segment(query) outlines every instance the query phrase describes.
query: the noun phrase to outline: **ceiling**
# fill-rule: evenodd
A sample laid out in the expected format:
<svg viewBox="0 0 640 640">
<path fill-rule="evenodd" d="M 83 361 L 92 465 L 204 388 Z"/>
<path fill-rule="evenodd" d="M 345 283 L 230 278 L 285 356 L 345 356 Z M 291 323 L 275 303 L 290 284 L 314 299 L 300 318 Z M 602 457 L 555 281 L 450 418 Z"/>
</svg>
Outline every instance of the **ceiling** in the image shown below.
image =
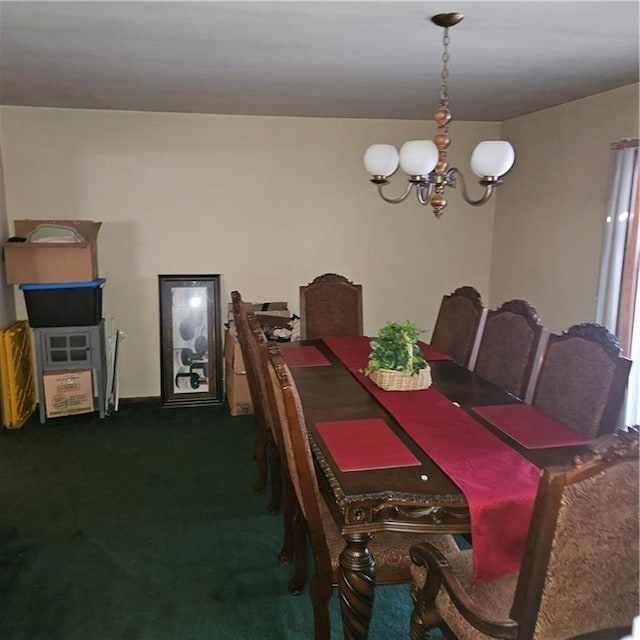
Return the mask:
<svg viewBox="0 0 640 640">
<path fill-rule="evenodd" d="M 1 1 L 0 6 L 0 103 L 6 105 L 151 111 L 358 118 L 430 119 L 439 99 L 443 30 L 430 22 L 432 14 L 458 11 L 465 15 L 464 21 L 450 31 L 449 87 L 453 117 L 458 120 L 501 121 L 590 95 L 638 82 L 639 1 L 610 2 L 588 1 L 416 2 L 391 1 L 319 2 L 300 0 L 284 2 L 199 2 Z"/>
</svg>

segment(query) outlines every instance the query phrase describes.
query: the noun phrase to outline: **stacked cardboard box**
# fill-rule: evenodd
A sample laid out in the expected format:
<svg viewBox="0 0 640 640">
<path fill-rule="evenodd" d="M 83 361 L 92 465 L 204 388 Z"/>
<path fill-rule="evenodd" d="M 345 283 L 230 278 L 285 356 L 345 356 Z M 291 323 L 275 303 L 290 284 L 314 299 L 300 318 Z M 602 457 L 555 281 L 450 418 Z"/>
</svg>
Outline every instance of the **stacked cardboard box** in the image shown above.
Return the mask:
<svg viewBox="0 0 640 640">
<path fill-rule="evenodd" d="M 43 378 L 45 399 L 46 417 L 54 417 L 72 415 L 91 412 L 94 410 L 93 401 L 92 370 L 75 370 L 73 371 L 59 371 L 44 373 Z"/>
<path fill-rule="evenodd" d="M 73 229 L 83 238 L 85 242 L 2 242 L 5 261 L 6 280 L 8 284 L 39 283 L 55 283 L 89 281 L 95 280 L 98 276 L 97 249 L 97 235 L 102 223 L 84 220 L 25 220 L 15 220 L 15 238 L 26 238 L 41 225 L 59 225 Z"/>
<path fill-rule="evenodd" d="M 244 304 L 250 305 L 250 309 L 257 317 L 263 328 L 277 328 L 286 327 L 289 323 L 291 319 L 291 312 L 289 311 L 287 302 L 272 302 L 254 303 L 248 302 Z M 228 317 L 231 321 L 233 318 L 231 302 L 228 306 Z"/>
<path fill-rule="evenodd" d="M 98 277 L 97 236 L 102 223 L 89 220 L 40 220 L 24 219 L 14 221 L 15 236 L 2 244 L 5 262 L 6 281 L 10 284 L 19 284 L 24 294 L 30 324 L 34 331 L 55 327 L 98 326 L 102 317 L 102 288 L 105 280 Z M 67 361 L 50 363 L 44 353 L 37 355 L 40 391 L 41 421 L 44 421 L 43 404 L 48 418 L 94 411 L 93 375 L 95 370 L 73 368 L 77 364 L 67 351 Z"/>
</svg>

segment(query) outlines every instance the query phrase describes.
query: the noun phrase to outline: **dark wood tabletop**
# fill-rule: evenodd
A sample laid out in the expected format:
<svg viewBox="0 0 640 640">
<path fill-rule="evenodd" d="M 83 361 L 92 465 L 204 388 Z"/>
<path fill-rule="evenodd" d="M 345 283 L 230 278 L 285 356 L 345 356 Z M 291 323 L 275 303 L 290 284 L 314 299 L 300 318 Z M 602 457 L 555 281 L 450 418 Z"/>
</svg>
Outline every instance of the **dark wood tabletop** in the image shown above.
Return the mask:
<svg viewBox="0 0 640 640">
<path fill-rule="evenodd" d="M 465 496 L 457 486 L 405 432 L 397 422 L 347 369 L 322 340 L 310 340 L 294 344 L 316 347 L 329 361 L 329 366 L 292 367 L 291 371 L 299 393 L 318 471 L 318 478 L 322 493 L 345 539 L 345 558 L 352 554 L 361 558 L 371 535 L 383 530 L 390 531 L 437 533 L 471 533 L 469 514 Z M 406 445 L 419 461 L 420 466 L 341 472 L 314 426 L 319 422 L 356 419 L 381 418 Z M 473 406 L 518 403 L 518 399 L 450 360 L 430 361 L 432 384 L 441 393 L 467 411 Z M 528 450 L 476 415 L 472 414 L 474 419 L 538 467 L 570 462 L 574 455 L 584 450 L 585 446 L 569 446 Z"/>
<path fill-rule="evenodd" d="M 330 366 L 295 367 L 291 369 L 299 392 L 307 424 L 312 440 L 313 453 L 320 470 L 319 478 L 325 498 L 343 532 L 392 530 L 432 532 L 465 533 L 470 531 L 465 497 L 453 482 L 405 432 L 398 423 L 358 381 L 320 339 L 298 344 L 315 346 L 330 361 Z M 341 473 L 315 427 L 316 422 L 381 417 L 422 463 L 418 466 Z M 433 387 L 464 409 L 475 406 L 521 402 L 518 399 L 450 360 L 430 361 Z M 580 446 L 534 449 L 527 449 L 474 414 L 473 418 L 538 467 L 566 463 L 585 448 Z M 433 511 L 424 511 L 425 507 L 431 507 Z M 417 514 L 421 511 L 425 512 L 421 518 Z"/>
</svg>

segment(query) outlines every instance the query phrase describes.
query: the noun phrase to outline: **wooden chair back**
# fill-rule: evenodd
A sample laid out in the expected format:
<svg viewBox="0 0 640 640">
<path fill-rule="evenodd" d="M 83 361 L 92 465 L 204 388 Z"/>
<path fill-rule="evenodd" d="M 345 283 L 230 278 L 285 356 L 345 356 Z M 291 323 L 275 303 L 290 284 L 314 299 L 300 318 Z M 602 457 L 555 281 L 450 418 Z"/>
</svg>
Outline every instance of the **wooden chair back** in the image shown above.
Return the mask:
<svg viewBox="0 0 640 640">
<path fill-rule="evenodd" d="M 288 423 L 284 422 L 284 400 L 274 377 L 275 371 L 271 362 L 271 350 L 275 354 L 280 353 L 277 344 L 268 342 L 257 317 L 251 311 L 248 315 L 249 326 L 254 336 L 254 342 L 257 352 L 261 377 L 264 381 L 269 418 L 272 425 L 275 457 L 272 461 L 273 472 L 279 474 L 281 498 L 281 509 L 283 521 L 283 544 L 278 556 L 281 565 L 295 561 L 294 571 L 289 583 L 290 592 L 296 594 L 301 592 L 305 584 L 307 573 L 306 532 L 303 526 L 296 527 L 298 497 L 301 493 L 299 475 L 295 467 L 290 471 L 289 460 L 293 455 L 290 437 L 286 441 L 283 426 L 287 427 Z M 292 477 L 296 480 L 296 489 Z"/>
<path fill-rule="evenodd" d="M 475 373 L 499 386 L 522 400 L 525 396 L 535 360 L 538 344 L 544 328 L 534 307 L 526 301 L 515 299 L 504 303 L 497 309 L 488 311 L 474 369 Z"/>
<path fill-rule="evenodd" d="M 284 447 L 279 418 L 274 412 L 273 391 L 271 387 L 271 381 L 266 377 L 269 343 L 256 314 L 251 310 L 246 314 L 249 331 L 248 338 L 248 352 L 252 368 L 256 371 L 256 375 L 263 403 L 263 411 L 266 423 L 269 430 L 268 467 L 271 480 L 271 496 L 268 508 L 270 512 L 275 513 L 282 509 L 283 521 L 283 546 L 279 554 L 279 564 L 286 564 L 292 561 L 293 557 L 292 522 L 293 522 L 290 484 L 286 463 L 283 459 L 284 453 Z"/>
<path fill-rule="evenodd" d="M 268 473 L 268 467 L 266 457 L 266 449 L 269 437 L 269 432 L 272 430 L 265 413 L 265 398 L 258 377 L 258 371 L 255 365 L 255 361 L 250 350 L 251 333 L 247 319 L 248 307 L 243 301 L 240 292 L 235 290 L 231 292 L 232 306 L 232 313 L 237 336 L 241 351 L 255 418 L 256 434 L 254 453 L 258 474 L 255 487 L 257 492 L 261 494 L 265 491 Z"/>
<path fill-rule="evenodd" d="M 296 507 L 301 512 L 309 541 L 315 569 L 310 588 L 313 607 L 315 635 L 316 640 L 331 638 L 328 602 L 332 592 L 334 574 L 330 551 L 324 528 L 322 507 L 323 501 L 318 483 L 300 399 L 295 383 L 279 349 L 275 346 L 269 346 L 268 372 L 273 393 L 271 397 L 278 416 L 282 435 L 282 442 L 288 477 L 296 498 Z"/>
<path fill-rule="evenodd" d="M 256 372 L 256 376 L 263 400 L 263 409 L 267 423 L 269 424 L 275 440 L 279 447 L 282 443 L 280 432 L 278 416 L 273 414 L 273 403 L 270 402 L 270 395 L 272 392 L 270 388 L 271 383 L 265 376 L 264 362 L 268 357 L 269 343 L 258 318 L 253 311 L 247 311 L 247 324 L 249 329 L 248 340 L 248 352 L 251 363 Z"/>
<path fill-rule="evenodd" d="M 300 331 L 302 339 L 309 339 L 333 336 L 352 336 L 363 335 L 363 312 L 362 285 L 353 283 L 343 276 L 332 273 L 326 273 L 317 277 L 309 284 L 300 286 Z"/>
<path fill-rule="evenodd" d="M 250 331 L 248 323 L 247 316 L 249 306 L 243 302 L 241 294 L 235 289 L 231 294 L 234 325 L 242 356 L 251 398 L 256 418 L 262 413 L 261 404 L 261 396 L 255 367 L 251 366 L 251 361 L 249 353 L 249 337 Z"/>
<path fill-rule="evenodd" d="M 452 356 L 454 360 L 466 368 L 469 364 L 483 312 L 483 307 L 480 295 L 476 289 L 470 286 L 456 288 L 451 294 L 443 296 L 439 311 L 430 342 L 431 346 Z"/>
<path fill-rule="evenodd" d="M 310 535 L 322 530 L 322 520 L 320 506 L 322 500 L 317 481 L 311 450 L 299 397 L 294 381 L 278 347 L 269 345 L 269 360 L 268 369 L 275 406 L 278 415 L 284 452 L 295 493 L 298 503 L 307 523 Z M 328 549 L 326 555 L 328 563 Z"/>
<path fill-rule="evenodd" d="M 571 327 L 560 335 L 550 334 L 546 350 L 536 382 L 531 403 L 539 409 L 586 435 L 595 438 L 615 431 L 618 427 L 631 365 L 631 361 L 621 355 L 620 346 L 615 336 L 603 326 L 591 323 L 583 323 Z"/>
</svg>

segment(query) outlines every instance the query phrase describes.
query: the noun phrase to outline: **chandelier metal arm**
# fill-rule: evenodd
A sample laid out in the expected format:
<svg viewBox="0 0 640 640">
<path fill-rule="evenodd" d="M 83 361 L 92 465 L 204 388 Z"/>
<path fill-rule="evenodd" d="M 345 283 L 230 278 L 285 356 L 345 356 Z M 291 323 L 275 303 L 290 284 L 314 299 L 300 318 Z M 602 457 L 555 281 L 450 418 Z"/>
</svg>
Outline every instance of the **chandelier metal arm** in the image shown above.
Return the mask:
<svg viewBox="0 0 640 640">
<path fill-rule="evenodd" d="M 412 182 L 408 182 L 403 193 L 399 197 L 395 198 L 390 198 L 384 195 L 383 188 L 389 182 L 381 183 L 377 184 L 378 193 L 383 200 L 388 203 L 393 204 L 397 204 L 401 203 L 405 201 L 409 195 L 414 185 Z"/>
<path fill-rule="evenodd" d="M 422 205 L 428 205 L 434 190 L 435 184 L 432 182 L 424 182 L 416 185 L 416 194 L 418 202 Z"/>
<path fill-rule="evenodd" d="M 486 203 L 491 197 L 493 193 L 494 187 L 500 184 L 499 180 L 492 182 L 483 181 L 481 184 L 483 184 L 485 189 L 484 193 L 480 198 L 475 200 L 470 197 L 467 189 L 464 176 L 456 167 L 448 169 L 447 174 L 447 181 L 449 185 L 456 187 L 459 182 L 461 194 L 466 203 L 472 206 L 480 206 Z"/>
</svg>

